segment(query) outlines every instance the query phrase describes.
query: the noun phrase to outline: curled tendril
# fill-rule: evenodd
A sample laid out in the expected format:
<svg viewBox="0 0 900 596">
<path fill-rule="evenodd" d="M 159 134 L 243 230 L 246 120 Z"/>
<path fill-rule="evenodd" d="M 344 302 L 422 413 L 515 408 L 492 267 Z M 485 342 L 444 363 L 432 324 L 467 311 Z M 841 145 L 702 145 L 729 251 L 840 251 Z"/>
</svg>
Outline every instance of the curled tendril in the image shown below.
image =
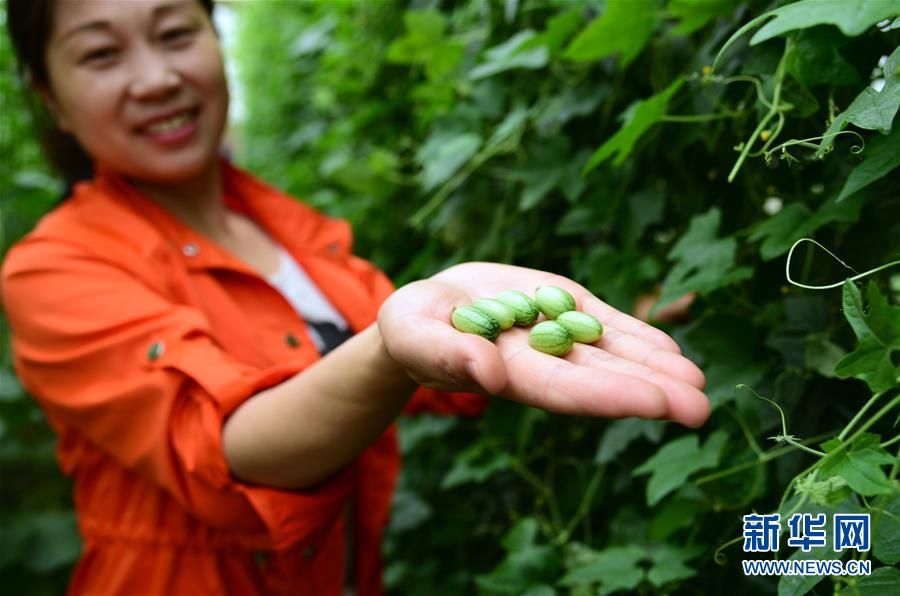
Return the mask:
<svg viewBox="0 0 900 596">
<path fill-rule="evenodd" d="M 782 425 L 782 433 L 768 438 L 779 443 L 786 443 L 801 450 L 820 457 L 824 457 L 825 453 L 811 448 L 804 445 L 793 435 L 788 433 L 785 415 L 781 407 L 774 401 L 760 395 L 750 387 L 744 384 L 737 384 L 736 390 L 745 389 L 749 391 L 756 397 L 768 403 L 776 408 L 780 416 Z"/>
<path fill-rule="evenodd" d="M 722 544 L 715 550 L 714 554 L 713 559 L 718 565 L 723 566 L 727 563 L 728 558 L 723 551 L 732 545 L 743 541 L 743 537 L 737 537 Z"/>
<path fill-rule="evenodd" d="M 858 272 L 821 244 L 810 238 L 800 238 L 792 246 L 788 254 L 786 262 L 786 278 L 789 283 L 793 285 L 804 289 L 823 290 L 836 288 L 841 286 L 847 281 L 855 281 L 862 278 L 893 266 L 900 265 L 900 260 L 893 261 L 861 273 Z M 791 277 L 790 270 L 790 266 L 794 251 L 798 245 L 803 242 L 810 242 L 822 249 L 849 270 L 858 274 L 854 276 L 833 284 L 817 286 L 812 286 L 796 282 Z"/>
<path fill-rule="evenodd" d="M 770 440 L 776 440 L 776 442 L 784 442 L 788 440 L 788 437 L 793 438 L 793 436 L 788 434 L 785 416 L 781 407 L 775 402 L 767 398 L 760 395 L 747 385 L 745 384 L 739 384 L 734 388 L 737 390 L 746 390 L 751 392 L 756 397 L 767 402 L 776 408 L 780 415 L 782 424 L 782 434 L 773 437 L 769 437 Z"/>
<path fill-rule="evenodd" d="M 773 153 L 780 152 L 780 159 L 784 159 L 790 162 L 798 162 L 800 161 L 788 152 L 787 148 L 795 145 L 818 151 L 820 151 L 822 156 L 829 154 L 835 149 L 833 144 L 821 150 L 821 144 L 815 144 L 816 141 L 824 142 L 846 134 L 854 136 L 859 140 L 859 144 L 855 144 L 851 146 L 850 150 L 852 154 L 857 155 L 864 151 L 865 147 L 865 139 L 858 133 L 854 131 L 839 131 L 830 134 L 801 139 L 791 139 L 784 142 L 769 149 L 763 151 L 764 156 L 768 163 Z"/>
</svg>

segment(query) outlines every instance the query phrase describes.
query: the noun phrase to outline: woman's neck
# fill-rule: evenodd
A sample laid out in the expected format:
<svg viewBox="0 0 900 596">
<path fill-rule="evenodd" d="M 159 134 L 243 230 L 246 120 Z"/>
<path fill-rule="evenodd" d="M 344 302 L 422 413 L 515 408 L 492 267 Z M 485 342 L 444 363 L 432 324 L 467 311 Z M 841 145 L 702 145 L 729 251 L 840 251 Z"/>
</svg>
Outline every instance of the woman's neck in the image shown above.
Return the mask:
<svg viewBox="0 0 900 596">
<path fill-rule="evenodd" d="M 201 174 L 183 182 L 162 184 L 131 180 L 136 188 L 196 231 L 212 239 L 228 236 L 227 211 L 223 198 L 223 190 L 221 165 L 217 160 L 211 167 Z"/>
</svg>

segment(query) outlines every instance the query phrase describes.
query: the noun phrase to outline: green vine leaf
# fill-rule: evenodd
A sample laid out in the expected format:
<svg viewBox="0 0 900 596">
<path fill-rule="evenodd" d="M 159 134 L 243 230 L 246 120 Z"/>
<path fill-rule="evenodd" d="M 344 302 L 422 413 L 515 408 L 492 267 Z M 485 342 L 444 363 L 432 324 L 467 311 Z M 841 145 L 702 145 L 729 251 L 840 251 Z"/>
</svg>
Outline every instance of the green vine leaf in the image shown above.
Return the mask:
<svg viewBox="0 0 900 596">
<path fill-rule="evenodd" d="M 714 61 L 714 66 L 731 45 L 738 39 L 751 30 L 768 21 L 749 41 L 752 46 L 788 32 L 826 24 L 835 25 L 847 36 L 857 36 L 876 24 L 900 13 L 900 0 L 870 1 L 858 0 L 854 1 L 844 0 L 837 2 L 830 0 L 804 0 L 790 4 L 787 4 L 754 19 L 737 30 L 721 48 Z"/>
<path fill-rule="evenodd" d="M 510 455 L 486 442 L 478 442 L 458 454 L 451 469 L 446 473 L 441 482 L 441 489 L 447 489 L 469 483 L 482 483 L 497 472 L 508 468 L 510 464 Z"/>
<path fill-rule="evenodd" d="M 580 586 L 600 583 L 601 587 L 599 594 L 607 594 L 617 590 L 634 590 L 644 577 L 644 570 L 638 565 L 646 556 L 646 551 L 640 546 L 629 545 L 611 547 L 597 553 L 585 564 L 570 571 L 560 580 L 559 584 L 563 586 Z"/>
<path fill-rule="evenodd" d="M 892 567 L 883 567 L 874 570 L 871 575 L 862 577 L 856 585 L 856 592 L 861 596 L 895 596 L 900 586 L 900 570 Z"/>
<path fill-rule="evenodd" d="M 671 0 L 666 8 L 671 15 L 680 19 L 677 25 L 670 31 L 670 35 L 679 36 L 686 36 L 702 28 L 714 18 L 727 15 L 733 10 L 733 3 L 729 0 Z"/>
<path fill-rule="evenodd" d="M 782 575 L 778 582 L 778 596 L 801 596 L 812 592 L 826 577 L 825 575 Z M 842 558 L 845 553 L 834 550 L 834 542 L 833 529 L 830 524 L 826 524 L 825 531 L 825 546 L 813 546 L 808 552 L 798 547 L 787 559 L 792 561 L 813 560 L 836 560 Z M 798 513 L 825 514 L 827 520 L 832 520 L 835 513 L 858 513 L 862 511 L 849 499 L 837 504 L 824 506 L 807 504 L 800 507 Z M 782 521 L 786 516 L 782 512 Z"/>
<path fill-rule="evenodd" d="M 485 61 L 478 65 L 469 72 L 469 79 L 478 80 L 516 68 L 532 69 L 543 68 L 548 63 L 549 51 L 544 45 L 529 46 L 528 42 L 537 36 L 533 30 L 523 30 L 502 43 L 485 51 Z"/>
<path fill-rule="evenodd" d="M 688 550 L 672 547 L 667 545 L 650 553 L 653 565 L 647 573 L 647 578 L 650 583 L 658 588 L 674 581 L 680 581 L 695 576 L 698 572 L 693 568 L 688 566 L 684 563 L 697 555 Z"/>
<path fill-rule="evenodd" d="M 840 50 L 849 40 L 833 28 L 818 27 L 798 32 L 792 50 L 787 59 L 787 70 L 802 84 L 808 87 L 820 84 L 827 84 L 837 86 L 847 86 L 860 85 L 862 81 L 852 64 L 843 57 Z"/>
<path fill-rule="evenodd" d="M 651 97 L 633 104 L 625 113 L 624 123 L 621 129 L 600 146 L 582 170 L 582 175 L 586 174 L 615 154 L 614 165 L 622 165 L 632 152 L 636 143 L 651 126 L 658 122 L 665 113 L 669 101 L 682 85 L 684 81 L 680 76 L 663 91 Z"/>
<path fill-rule="evenodd" d="M 455 70 L 464 56 L 465 49 L 463 45 L 444 36 L 447 24 L 445 15 L 435 10 L 415 10 L 404 13 L 405 35 L 394 40 L 388 48 L 385 56 L 388 62 L 400 64 L 416 64 L 424 66 L 426 74 L 430 80 L 440 80 Z"/>
<path fill-rule="evenodd" d="M 803 203 L 795 202 L 789 203 L 775 215 L 757 224 L 749 237 L 751 242 L 763 241 L 760 247 L 760 255 L 765 262 L 785 254 L 798 239 L 813 236 L 815 232 L 824 226 L 834 222 L 854 222 L 858 220 L 860 211 L 872 197 L 866 193 L 856 193 L 839 203 L 836 198 L 830 198 L 823 202 L 819 208 L 813 212 Z"/>
<path fill-rule="evenodd" d="M 750 277 L 753 270 L 747 267 L 734 267 L 738 242 L 732 237 L 721 238 L 717 236 L 721 218 L 721 211 L 717 208 L 713 208 L 703 214 L 694 216 L 686 233 L 681 237 L 668 254 L 668 258 L 675 262 L 664 281 L 659 301 L 654 309 L 659 309 L 691 291 L 703 295 Z"/>
<path fill-rule="evenodd" d="M 658 0 L 642 3 L 640 9 L 636 11 L 634 4 L 628 0 L 608 0 L 605 11 L 576 36 L 566 49 L 563 56 L 568 59 L 580 62 L 591 62 L 616 54 L 620 55 L 619 68 L 624 70 L 640 53 L 652 37 L 659 23 Z"/>
<path fill-rule="evenodd" d="M 475 576 L 475 581 L 479 588 L 490 593 L 511 594 L 521 594 L 536 584 L 551 582 L 558 575 L 562 562 L 553 546 L 537 544 L 539 524 L 534 517 L 524 517 L 502 538 L 502 544 L 507 552 L 506 557 L 488 574 Z"/>
<path fill-rule="evenodd" d="M 812 503 L 823 506 L 838 504 L 851 496 L 847 481 L 843 476 L 831 476 L 823 480 L 817 480 L 818 471 L 814 471 L 796 482 L 796 493 L 802 495 L 806 495 Z"/>
<path fill-rule="evenodd" d="M 512 177 L 523 182 L 524 186 L 519 203 L 519 211 L 527 211 L 537 206 L 555 189 L 560 189 L 570 202 L 574 202 L 585 188 L 585 180 L 579 174 L 580 167 L 588 158 L 587 152 L 583 151 L 576 155 L 571 154 L 571 145 L 568 138 L 562 136 L 536 143 L 529 153 L 529 159 L 519 168 L 513 172 Z"/>
<path fill-rule="evenodd" d="M 900 364 L 895 364 L 896 353 L 900 353 L 900 307 L 890 305 L 880 292 L 875 282 L 871 281 L 868 288 L 869 312 L 866 314 L 859 289 L 852 282 L 848 281 L 843 284 L 843 305 L 844 313 L 859 341 L 854 351 L 850 353 L 838 362 L 835 372 L 841 378 L 853 377 L 866 381 L 873 393 L 878 393 L 896 386 L 900 377 Z"/>
<path fill-rule="evenodd" d="M 900 127 L 895 127 L 886 137 L 880 136 L 871 140 L 864 153 L 865 160 L 851 172 L 838 196 L 837 201 L 841 201 L 863 188 L 882 178 L 900 166 Z M 900 91 L 900 85 L 896 88 Z"/>
<path fill-rule="evenodd" d="M 900 46 L 889 57 L 884 67 L 885 83 L 880 92 L 870 87 L 866 86 L 847 108 L 836 117 L 826 131 L 816 153 L 817 158 L 822 158 L 833 144 L 836 137 L 849 123 L 868 130 L 876 130 L 886 135 L 891 131 L 895 117 L 900 107 Z"/>
<path fill-rule="evenodd" d="M 473 133 L 461 133 L 442 131 L 437 131 L 431 135 L 418 151 L 417 160 L 423 167 L 421 178 L 423 188 L 427 190 L 433 189 L 447 180 L 461 168 L 472 156 L 476 154 L 482 143 L 481 137 Z"/>
<path fill-rule="evenodd" d="M 664 430 L 664 422 L 657 420 L 648 420 L 633 417 L 614 421 L 607 427 L 599 444 L 594 458 L 594 462 L 602 465 L 614 461 L 632 443 L 642 437 L 654 443 L 659 441 Z"/>
<path fill-rule="evenodd" d="M 652 474 L 647 486 L 646 495 L 647 504 L 653 506 L 665 496 L 682 485 L 691 474 L 699 470 L 716 466 L 719 460 L 721 449 L 729 438 L 726 432 L 719 430 L 709 436 L 701 449 L 697 434 L 692 434 L 673 440 L 666 444 L 641 466 L 634 470 L 633 475 Z"/>
<path fill-rule="evenodd" d="M 757 44 L 796 29 L 804 29 L 820 25 L 828 24 L 836 26 L 847 36 L 857 36 L 881 21 L 896 16 L 900 11 L 900 0 L 862 1 L 843 0 L 839 2 L 831 0 L 805 0 L 783 6 L 769 13 L 766 17 L 774 17 L 751 38 L 751 44 Z"/>
<path fill-rule="evenodd" d="M 832 455 L 839 446 L 843 444 L 842 440 L 836 438 L 823 443 L 822 447 L 829 456 L 823 462 L 820 470 L 824 481 L 833 476 L 842 477 L 850 488 L 864 496 L 892 494 L 893 488 L 881 466 L 894 464 L 896 458 L 879 446 L 880 436 L 869 433 L 864 433 L 854 441 L 851 447 Z"/>
<path fill-rule="evenodd" d="M 838 362 L 846 355 L 846 351 L 838 345 L 832 342 L 825 333 L 816 333 L 806 336 L 804 348 L 805 352 L 805 365 L 808 369 L 813 370 L 825 377 L 835 377 L 835 368 Z"/>
<path fill-rule="evenodd" d="M 873 511 L 872 546 L 873 557 L 888 565 L 895 565 L 900 563 L 900 490 L 891 500 L 884 504 L 884 508 L 879 516 Z"/>
<path fill-rule="evenodd" d="M 525 44 L 525 48 L 540 45 L 544 45 L 553 57 L 561 50 L 563 45 L 581 28 L 583 22 L 582 11 L 578 9 L 573 9 L 553 16 L 549 19 L 546 30 L 541 33 Z"/>
</svg>

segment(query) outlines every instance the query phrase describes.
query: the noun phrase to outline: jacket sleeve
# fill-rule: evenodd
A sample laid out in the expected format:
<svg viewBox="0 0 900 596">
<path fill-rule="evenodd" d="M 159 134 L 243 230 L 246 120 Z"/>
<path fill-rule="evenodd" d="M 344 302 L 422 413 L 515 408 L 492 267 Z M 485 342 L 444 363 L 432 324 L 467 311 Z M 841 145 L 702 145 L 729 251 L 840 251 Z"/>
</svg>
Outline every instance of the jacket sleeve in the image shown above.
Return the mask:
<svg viewBox="0 0 900 596">
<path fill-rule="evenodd" d="M 321 485 L 306 491 L 282 491 L 242 484 L 231 476 L 222 448 L 221 431 L 225 418 L 247 398 L 300 372 L 297 364 L 260 369 L 237 360 L 220 348 L 212 338 L 208 320 L 200 310 L 172 302 L 118 265 L 61 240 L 26 239 L 9 251 L 0 278 L 3 304 L 11 327 L 16 372 L 25 388 L 37 399 L 55 426 L 74 430 L 124 466 L 146 477 L 169 493 L 192 514 L 216 526 L 230 523 L 222 518 L 223 502 L 242 503 L 237 509 L 250 507 L 257 513 L 278 547 L 308 537 L 320 520 L 335 513 L 351 487 L 349 466 Z"/>
<path fill-rule="evenodd" d="M 469 393 L 446 392 L 424 387 L 418 387 L 402 412 L 407 415 L 422 413 L 431 413 L 441 415 L 458 415 L 470 417 L 481 416 L 488 404 L 488 398 L 484 395 Z M 370 262 L 355 256 L 350 256 L 350 266 L 367 286 L 372 294 L 374 301 L 379 307 L 388 298 L 395 288 L 393 284 L 387 276 Z"/>
</svg>

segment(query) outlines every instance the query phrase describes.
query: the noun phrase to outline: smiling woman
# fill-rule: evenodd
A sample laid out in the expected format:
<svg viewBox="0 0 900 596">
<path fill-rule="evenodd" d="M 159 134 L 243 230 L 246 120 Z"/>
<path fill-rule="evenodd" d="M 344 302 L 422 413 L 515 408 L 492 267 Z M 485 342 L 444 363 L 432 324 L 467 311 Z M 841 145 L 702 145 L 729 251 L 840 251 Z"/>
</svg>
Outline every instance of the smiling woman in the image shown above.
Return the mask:
<svg viewBox="0 0 900 596">
<path fill-rule="evenodd" d="M 556 412 L 590 416 L 668 418 L 689 426 L 700 426 L 709 414 L 703 376 L 667 335 L 610 307 L 567 278 L 532 269 L 492 263 L 464 263 L 398 289 L 372 263 L 351 253 L 351 227 L 279 192 L 221 157 L 220 148 L 229 102 L 226 74 L 208 3 L 195 0 L 100 1 L 96 0 L 10 0 L 8 24 L 25 71 L 59 130 L 78 141 L 96 172 L 9 250 L 0 271 L 0 296 L 11 326 L 15 373 L 60 436 L 58 455 L 62 469 L 74 478 L 75 500 L 84 549 L 70 585 L 70 593 L 133 594 L 341 594 L 347 585 L 362 595 L 381 593 L 380 545 L 400 465 L 394 420 L 402 411 L 478 415 L 490 394 Z M 523 291 L 550 283 L 568 290 L 581 309 L 601 319 L 607 332 L 594 345 L 578 345 L 565 360 L 529 350 L 525 329 L 511 330 L 495 342 L 456 331 L 449 322 L 453 307 L 508 289 Z"/>
<path fill-rule="evenodd" d="M 189 0 L 152 6 L 144 3 L 144 11 L 120 2 L 59 2 L 47 50 L 48 82 L 40 90 L 60 129 L 75 136 L 100 165 L 113 164 L 123 173 L 150 183 L 162 183 L 200 175 L 215 175 L 210 166 L 218 150 L 220 132 L 226 118 L 228 98 L 222 59 L 210 19 L 198 2 Z"/>
<path fill-rule="evenodd" d="M 19 60 L 20 75 L 44 101 L 32 101 L 31 106 L 40 130 L 41 143 L 49 161 L 70 189 L 79 180 L 91 178 L 93 159 L 81 145 L 73 130 L 60 118 L 64 114 L 48 114 L 58 102 L 54 93 L 63 91 L 53 87 L 66 84 L 57 74 L 51 86 L 51 70 L 54 64 L 59 65 L 49 54 L 56 48 L 55 57 L 60 58 L 59 45 L 51 42 L 79 31 L 63 31 L 63 20 L 68 2 L 60 0 L 59 15 L 54 12 L 55 1 L 40 0 L 33 2 L 9 2 L 7 9 L 8 29 Z M 84 48 L 90 44 L 101 45 L 108 41 L 108 48 L 96 47 L 91 50 L 95 55 L 81 57 L 90 60 L 111 59 L 115 50 L 115 39 L 109 39 L 116 33 L 100 19 L 91 25 L 84 16 L 85 21 L 77 25 L 84 33 L 72 42 Z M 198 0 L 180 3 L 188 5 L 181 10 L 198 8 L 209 16 L 213 14 L 213 0 Z M 77 4 L 106 6 L 110 8 L 119 3 L 85 2 Z M 172 12 L 179 2 L 170 7 L 160 6 L 162 12 Z M 101 56 L 100 52 L 107 52 L 107 56 Z M 73 15 L 70 6 L 67 14 Z"/>
</svg>

